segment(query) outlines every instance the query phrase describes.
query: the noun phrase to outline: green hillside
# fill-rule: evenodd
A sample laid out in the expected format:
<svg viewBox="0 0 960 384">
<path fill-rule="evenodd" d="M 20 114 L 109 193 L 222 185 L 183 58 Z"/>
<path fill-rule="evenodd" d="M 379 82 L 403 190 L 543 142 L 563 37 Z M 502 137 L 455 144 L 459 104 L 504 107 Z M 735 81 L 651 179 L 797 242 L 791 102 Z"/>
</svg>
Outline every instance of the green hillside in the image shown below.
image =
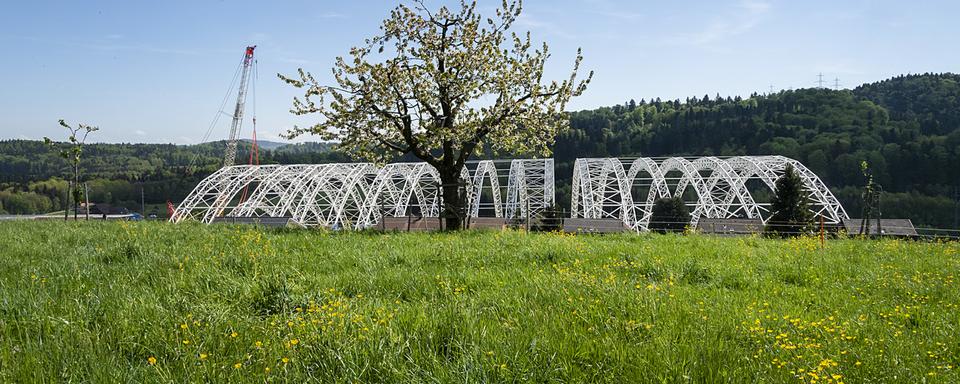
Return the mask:
<svg viewBox="0 0 960 384">
<path fill-rule="evenodd" d="M 149 205 L 162 205 L 168 200 L 178 202 L 204 177 L 217 169 L 221 165 L 225 142 L 221 141 L 188 146 L 168 144 L 92 144 L 85 147 L 81 169 L 84 179 L 89 181 L 91 201 L 108 203 L 139 211 L 142 185 L 145 203 Z M 8 140 L 0 142 L 0 213 L 39 213 L 63 209 L 67 185 L 63 178 L 70 174 L 69 165 L 40 141 Z M 262 164 L 287 163 L 313 163 L 349 161 L 347 157 L 331 151 L 331 145 L 324 143 L 307 143 L 274 145 L 269 149 L 260 149 L 260 159 Z M 245 162 L 249 157 L 250 143 L 239 142 L 237 158 Z M 158 209 L 154 212 L 164 216 L 166 210 Z"/>
<path fill-rule="evenodd" d="M 960 75 L 946 73 L 901 76 L 849 90 L 805 89 L 739 98 L 704 95 L 683 100 L 632 100 L 624 104 L 571 113 L 571 129 L 559 136 L 555 145 L 558 183 L 558 201 L 562 207 L 568 206 L 573 161 L 578 157 L 628 156 L 720 156 L 777 154 L 799 159 L 827 182 L 852 216 L 859 216 L 861 187 L 864 183 L 858 164 L 868 160 L 885 192 L 881 204 L 885 217 L 911 218 L 916 225 L 959 229 L 957 197 L 960 193 L 960 88 Z M 143 181 L 147 204 L 181 200 L 198 180 L 218 167 L 224 144 L 220 142 L 191 146 L 144 144 L 95 144 L 85 152 L 84 174 L 93 181 L 93 200 L 139 208 L 139 183 Z M 27 213 L 60 209 L 65 183 L 56 179 L 68 174 L 67 164 L 38 141 L 0 141 L 0 212 Z M 333 149 L 332 144 L 308 143 L 279 146 L 261 152 L 262 163 L 313 163 L 351 160 Z M 248 143 L 242 143 L 238 159 L 248 159 Z"/>
<path fill-rule="evenodd" d="M 714 96 L 693 97 L 683 101 L 643 100 L 571 114 L 572 129 L 558 139 L 555 153 L 558 163 L 558 177 L 569 178 L 572 173 L 572 162 L 576 157 L 748 155 L 774 154 L 787 156 L 801 161 L 824 179 L 852 215 L 859 215 L 861 188 L 864 183 L 859 167 L 861 161 L 868 160 L 885 192 L 881 205 L 886 217 L 912 218 L 917 224 L 956 228 L 954 195 L 960 190 L 960 112 L 960 74 L 928 74 L 898 77 L 849 90 L 807 89 L 752 96 L 746 99 Z M 561 194 L 570 194 L 567 186 L 560 190 Z"/>
</svg>

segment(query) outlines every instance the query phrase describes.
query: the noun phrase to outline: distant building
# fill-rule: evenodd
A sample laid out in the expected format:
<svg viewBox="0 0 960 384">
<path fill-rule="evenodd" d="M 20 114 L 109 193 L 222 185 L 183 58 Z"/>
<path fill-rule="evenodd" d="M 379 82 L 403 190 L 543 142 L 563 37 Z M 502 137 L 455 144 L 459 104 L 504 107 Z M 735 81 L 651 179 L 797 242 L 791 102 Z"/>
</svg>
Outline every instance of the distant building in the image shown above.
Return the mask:
<svg viewBox="0 0 960 384">
<path fill-rule="evenodd" d="M 105 203 L 99 203 L 95 204 L 90 204 L 89 209 L 89 215 L 126 215 L 130 213 L 128 209 L 123 207 L 115 207 Z M 87 207 L 85 206 L 81 206 L 80 213 L 86 213 L 85 211 Z"/>
</svg>

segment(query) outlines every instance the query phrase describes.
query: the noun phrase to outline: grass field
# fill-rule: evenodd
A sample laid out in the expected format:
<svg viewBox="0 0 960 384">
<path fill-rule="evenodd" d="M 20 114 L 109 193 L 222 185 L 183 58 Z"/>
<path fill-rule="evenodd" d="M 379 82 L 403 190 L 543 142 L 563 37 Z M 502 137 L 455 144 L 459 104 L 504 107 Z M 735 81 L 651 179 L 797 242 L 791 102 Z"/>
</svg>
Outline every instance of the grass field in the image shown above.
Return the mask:
<svg viewBox="0 0 960 384">
<path fill-rule="evenodd" d="M 945 382 L 960 382 L 960 245 L 956 243 L 832 240 L 821 250 L 817 239 L 779 240 L 668 235 L 576 236 L 514 232 L 472 232 L 457 234 L 367 234 L 153 223 L 0 222 L 0 382 L 79 381 L 101 382 L 210 381 L 250 382 L 314 380 L 344 382 L 472 382 L 495 381 L 628 382 Z"/>
</svg>

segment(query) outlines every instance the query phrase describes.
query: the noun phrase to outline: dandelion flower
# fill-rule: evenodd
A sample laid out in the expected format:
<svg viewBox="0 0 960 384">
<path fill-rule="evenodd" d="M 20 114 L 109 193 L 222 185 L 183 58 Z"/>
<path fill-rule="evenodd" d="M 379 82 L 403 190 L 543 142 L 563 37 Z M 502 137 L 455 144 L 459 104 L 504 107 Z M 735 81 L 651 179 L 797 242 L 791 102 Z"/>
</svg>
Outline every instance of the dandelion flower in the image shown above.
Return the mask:
<svg viewBox="0 0 960 384">
<path fill-rule="evenodd" d="M 229 335 L 233 338 L 236 338 L 238 335 L 238 333 L 234 331 L 235 332 L 233 332 Z"/>
<path fill-rule="evenodd" d="M 236 362 L 238 363 L 234 364 L 234 368 L 236 369 L 240 369 L 242 367 L 242 363 L 240 362 Z"/>
<path fill-rule="evenodd" d="M 201 360 L 205 360 L 208 356 L 208 354 L 204 353 L 200 353 L 199 355 L 199 359 Z"/>
<path fill-rule="evenodd" d="M 284 357 L 281 359 L 282 363 L 287 364 L 289 362 L 289 358 L 285 357 Z"/>
<path fill-rule="evenodd" d="M 154 356 L 150 356 L 147 360 L 150 365 L 156 365 L 157 361 L 157 360 Z"/>
</svg>

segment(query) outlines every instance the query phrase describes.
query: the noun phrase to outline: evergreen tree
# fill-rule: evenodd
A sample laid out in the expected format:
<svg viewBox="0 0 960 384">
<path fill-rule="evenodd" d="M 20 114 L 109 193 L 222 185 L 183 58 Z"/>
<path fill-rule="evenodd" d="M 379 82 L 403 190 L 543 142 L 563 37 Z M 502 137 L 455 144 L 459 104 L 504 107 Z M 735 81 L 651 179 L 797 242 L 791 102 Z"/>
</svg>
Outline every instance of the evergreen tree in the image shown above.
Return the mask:
<svg viewBox="0 0 960 384">
<path fill-rule="evenodd" d="M 777 180 L 775 194 L 771 207 L 772 215 L 767 222 L 766 233 L 781 236 L 792 236 L 799 235 L 808 230 L 812 222 L 812 214 L 808 208 L 806 194 L 803 190 L 802 180 L 795 170 L 793 166 L 788 164 L 784 174 Z"/>
<path fill-rule="evenodd" d="M 682 232 L 689 223 L 691 216 L 682 199 L 678 198 L 661 198 L 656 201 L 652 209 L 651 221 L 648 227 L 651 231 L 660 233 L 675 232 Z"/>
</svg>

